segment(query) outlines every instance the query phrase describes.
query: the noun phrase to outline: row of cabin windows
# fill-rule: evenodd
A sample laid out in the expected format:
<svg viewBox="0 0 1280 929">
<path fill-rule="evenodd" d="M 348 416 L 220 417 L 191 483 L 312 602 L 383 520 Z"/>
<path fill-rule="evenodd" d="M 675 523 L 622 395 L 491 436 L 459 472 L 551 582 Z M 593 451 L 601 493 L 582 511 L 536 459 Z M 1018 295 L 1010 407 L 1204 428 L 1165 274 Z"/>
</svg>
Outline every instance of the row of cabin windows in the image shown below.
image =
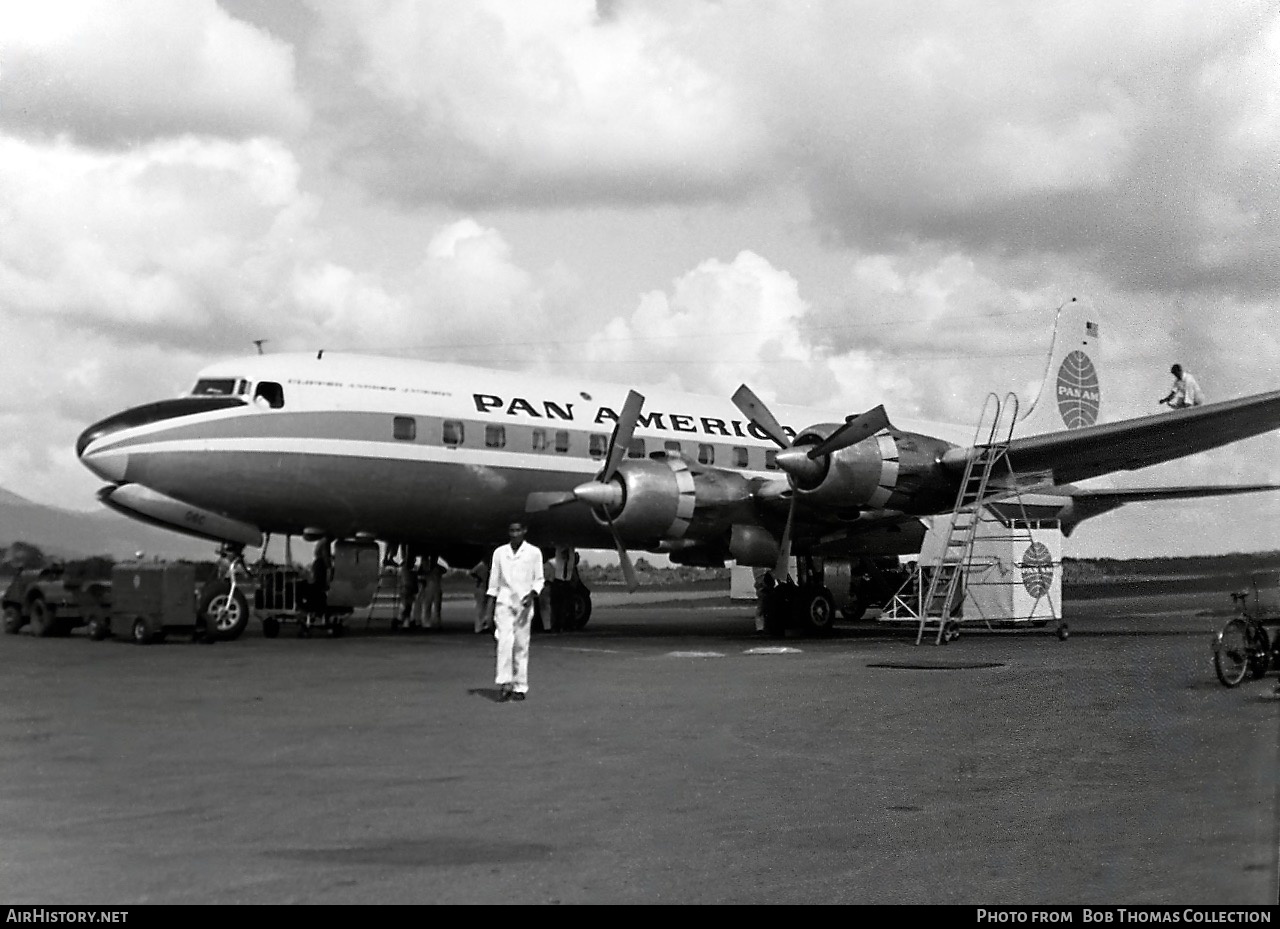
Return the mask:
<svg viewBox="0 0 1280 929">
<path fill-rule="evenodd" d="M 200 379 L 191 393 L 197 396 L 220 396 L 243 395 L 248 392 L 249 382 L 243 378 Z M 540 452 L 553 448 L 556 453 L 568 453 L 570 449 L 570 433 L 566 430 L 553 430 L 550 438 L 546 429 L 536 428 L 531 431 L 531 451 Z M 284 407 L 284 392 L 281 384 L 262 380 L 253 390 L 253 401 L 273 409 Z M 402 441 L 415 441 L 417 437 L 417 422 L 414 417 L 396 416 L 393 420 L 393 438 Z M 463 445 L 465 432 L 463 421 L 447 420 L 443 422 L 442 443 L 450 448 Z M 485 427 L 485 448 L 506 448 L 506 426 L 488 423 Z M 607 454 L 608 436 L 600 433 L 589 434 L 588 451 L 592 458 L 601 459 Z M 716 445 L 698 442 L 696 458 L 700 464 L 712 465 L 716 464 Z M 749 468 L 749 456 L 746 447 L 734 446 L 730 448 L 732 468 Z M 627 458 L 644 458 L 648 454 L 645 438 L 633 438 L 628 447 Z M 675 440 L 665 440 L 662 451 L 669 453 L 683 454 L 682 442 Z M 775 450 L 765 450 L 765 469 L 777 470 Z"/>
<path fill-rule="evenodd" d="M 191 394 L 198 396 L 220 396 L 243 395 L 248 392 L 249 382 L 244 379 L 199 379 Z M 556 453 L 568 453 L 570 449 L 570 433 L 566 430 L 553 430 L 549 440 L 547 429 L 534 428 L 531 432 L 531 451 L 540 452 L 553 448 Z M 253 400 L 274 410 L 284 407 L 284 389 L 279 383 L 263 381 L 254 386 Z M 402 441 L 415 441 L 417 437 L 417 422 L 414 417 L 396 416 L 393 420 L 393 438 Z M 456 419 L 443 422 L 442 443 L 449 447 L 456 447 L 464 443 L 464 424 Z M 506 448 L 506 426 L 488 423 L 485 427 L 485 448 Z M 600 433 L 589 434 L 588 450 L 591 458 L 602 459 L 607 454 L 608 436 Z M 716 445 L 698 442 L 696 458 L 700 464 L 713 465 L 716 461 Z M 744 469 L 749 466 L 748 449 L 734 445 L 730 450 L 732 467 Z M 646 439 L 632 438 L 626 455 L 630 458 L 645 458 L 647 453 Z M 667 439 L 663 444 L 663 452 L 683 454 L 682 442 Z M 776 451 L 766 450 L 765 469 L 776 470 Z"/>
<path fill-rule="evenodd" d="M 530 451 L 542 452 L 553 448 L 556 453 L 567 453 L 570 449 L 570 432 L 566 430 L 553 430 L 549 437 L 547 429 L 535 428 L 530 431 Z M 458 420 L 445 420 L 442 425 L 442 443 L 448 447 L 457 447 L 465 443 L 465 424 Z M 393 421 L 393 435 L 396 440 L 413 441 L 417 439 L 417 423 L 414 417 L 396 416 Z M 484 427 L 484 444 L 486 448 L 498 449 L 507 447 L 506 426 L 487 423 Z M 588 438 L 588 452 L 592 458 L 601 459 L 607 454 L 609 437 L 601 433 L 591 433 Z M 716 464 L 717 446 L 706 443 L 698 443 L 696 457 L 699 464 L 710 465 Z M 734 446 L 730 449 L 732 467 L 744 469 L 749 466 L 749 453 L 746 447 Z M 628 445 L 628 458 L 645 458 L 647 453 L 646 439 L 634 437 Z M 675 440 L 664 440 L 662 452 L 683 454 L 682 442 Z M 765 469 L 776 470 L 776 451 L 770 449 L 765 452 Z"/>
</svg>

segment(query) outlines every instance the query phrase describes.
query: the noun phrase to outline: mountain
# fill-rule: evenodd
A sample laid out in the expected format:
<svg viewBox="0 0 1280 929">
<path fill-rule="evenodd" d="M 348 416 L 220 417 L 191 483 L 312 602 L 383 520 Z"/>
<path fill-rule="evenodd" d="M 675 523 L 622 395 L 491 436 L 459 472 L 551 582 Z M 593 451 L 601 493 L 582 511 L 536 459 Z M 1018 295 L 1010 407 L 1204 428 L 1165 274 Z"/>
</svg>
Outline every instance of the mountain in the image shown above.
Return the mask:
<svg viewBox="0 0 1280 929">
<path fill-rule="evenodd" d="M 104 507 L 100 511 L 78 512 L 34 503 L 0 488 L 0 547 L 7 547 L 17 541 L 27 542 L 40 548 L 45 554 L 64 559 L 105 555 L 118 559 L 128 558 L 141 551 L 150 556 L 210 560 L 214 557 L 215 544 L 133 521 Z"/>
</svg>

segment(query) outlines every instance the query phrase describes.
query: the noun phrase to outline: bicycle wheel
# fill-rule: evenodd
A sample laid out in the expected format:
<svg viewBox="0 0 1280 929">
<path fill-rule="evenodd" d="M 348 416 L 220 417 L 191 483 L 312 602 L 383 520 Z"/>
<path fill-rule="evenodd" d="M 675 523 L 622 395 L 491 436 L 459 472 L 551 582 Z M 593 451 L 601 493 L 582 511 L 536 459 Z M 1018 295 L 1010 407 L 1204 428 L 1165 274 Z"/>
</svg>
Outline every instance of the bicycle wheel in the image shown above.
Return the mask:
<svg viewBox="0 0 1280 929">
<path fill-rule="evenodd" d="M 1224 625 L 1214 642 L 1214 665 L 1217 676 L 1221 683 L 1227 687 L 1236 687 L 1243 681 L 1249 670 L 1251 654 L 1251 637 L 1249 624 L 1243 618 L 1234 618 Z"/>
</svg>

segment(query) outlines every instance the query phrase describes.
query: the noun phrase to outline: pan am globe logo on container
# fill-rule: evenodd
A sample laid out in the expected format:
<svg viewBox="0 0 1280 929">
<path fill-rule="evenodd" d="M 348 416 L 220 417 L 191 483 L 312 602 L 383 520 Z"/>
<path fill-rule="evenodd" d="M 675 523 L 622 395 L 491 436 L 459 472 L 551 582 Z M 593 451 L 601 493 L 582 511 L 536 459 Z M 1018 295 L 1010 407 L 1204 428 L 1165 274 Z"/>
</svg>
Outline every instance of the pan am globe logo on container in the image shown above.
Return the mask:
<svg viewBox="0 0 1280 929">
<path fill-rule="evenodd" d="M 1040 598 L 1049 592 L 1054 575 L 1054 567 L 1051 553 L 1043 543 L 1033 541 L 1023 554 L 1020 566 L 1024 586 L 1033 597 Z"/>
<path fill-rule="evenodd" d="M 1057 403 L 1062 420 L 1069 430 L 1093 425 L 1097 420 L 1100 402 L 1100 392 L 1097 372 L 1091 360 L 1083 351 L 1075 350 L 1064 358 L 1057 375 Z"/>
</svg>

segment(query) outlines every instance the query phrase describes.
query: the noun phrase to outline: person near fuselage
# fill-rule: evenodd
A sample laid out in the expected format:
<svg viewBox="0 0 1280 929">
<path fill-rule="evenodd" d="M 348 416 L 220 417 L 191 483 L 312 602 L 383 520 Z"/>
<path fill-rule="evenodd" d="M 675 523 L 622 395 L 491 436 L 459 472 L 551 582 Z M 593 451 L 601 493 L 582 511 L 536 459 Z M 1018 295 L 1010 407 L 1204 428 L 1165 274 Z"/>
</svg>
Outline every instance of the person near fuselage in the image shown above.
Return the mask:
<svg viewBox="0 0 1280 929">
<path fill-rule="evenodd" d="M 422 628 L 439 630 L 442 626 L 442 585 L 444 570 L 435 554 L 429 553 L 423 556 L 419 570 L 419 580 L 420 588 L 414 608 L 414 617 Z"/>
<path fill-rule="evenodd" d="M 474 625 L 474 632 L 478 634 L 489 630 L 492 626 L 487 607 L 487 594 L 489 574 L 489 563 L 485 560 L 481 560 L 468 572 L 475 579 L 475 605 L 476 611 Z"/>
<path fill-rule="evenodd" d="M 500 689 L 499 700 L 524 700 L 528 690 L 528 661 L 531 620 L 534 603 L 544 587 L 544 568 L 542 555 L 537 547 L 525 544 L 526 526 L 521 520 L 513 520 L 508 527 L 509 543 L 496 549 L 491 562 L 487 597 L 492 601 L 496 644 L 496 682 Z"/>
</svg>

